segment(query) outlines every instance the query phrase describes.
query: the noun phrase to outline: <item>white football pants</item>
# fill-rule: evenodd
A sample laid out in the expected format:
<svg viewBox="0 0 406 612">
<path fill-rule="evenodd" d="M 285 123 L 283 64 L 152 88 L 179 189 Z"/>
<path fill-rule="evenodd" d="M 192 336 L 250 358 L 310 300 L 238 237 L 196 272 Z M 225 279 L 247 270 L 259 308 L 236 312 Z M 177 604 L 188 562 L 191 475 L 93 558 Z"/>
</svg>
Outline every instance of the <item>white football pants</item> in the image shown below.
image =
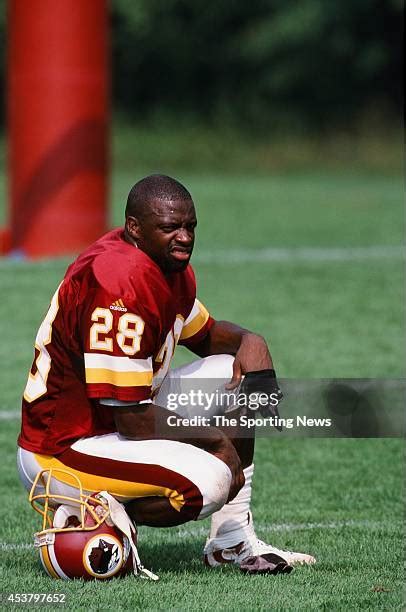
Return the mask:
<svg viewBox="0 0 406 612">
<path fill-rule="evenodd" d="M 59 495 L 76 496 L 69 473 L 75 474 L 82 484 L 85 494 L 106 489 L 120 501 L 125 502 L 138 497 L 155 496 L 166 496 L 173 507 L 185 516 L 187 520 L 205 518 L 223 507 L 227 499 L 231 480 L 231 471 L 221 460 L 198 448 L 186 443 L 164 440 L 133 441 L 123 438 L 115 433 L 78 440 L 66 451 L 57 457 L 51 457 L 31 452 L 20 448 L 18 452 L 18 471 L 24 485 L 29 491 L 37 474 L 41 470 L 53 468 L 55 479 L 52 492 Z M 170 371 L 153 402 L 166 407 L 170 402 L 172 410 L 180 393 L 187 395 L 197 387 L 209 394 L 217 392 L 215 408 L 212 403 L 209 410 L 197 406 L 198 413 L 209 415 L 226 409 L 218 402 L 222 394 L 227 395 L 224 386 L 231 378 L 234 357 L 226 355 L 214 355 Z M 192 417 L 196 411 L 193 406 L 177 405 L 176 414 Z"/>
</svg>

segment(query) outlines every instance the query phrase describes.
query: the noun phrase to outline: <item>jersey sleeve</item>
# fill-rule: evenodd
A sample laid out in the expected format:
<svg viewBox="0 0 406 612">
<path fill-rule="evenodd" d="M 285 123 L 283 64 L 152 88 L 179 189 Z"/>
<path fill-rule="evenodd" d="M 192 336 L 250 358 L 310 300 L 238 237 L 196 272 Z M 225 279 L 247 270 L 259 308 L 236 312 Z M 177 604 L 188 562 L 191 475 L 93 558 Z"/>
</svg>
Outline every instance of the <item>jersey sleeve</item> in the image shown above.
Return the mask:
<svg viewBox="0 0 406 612">
<path fill-rule="evenodd" d="M 202 303 L 196 298 L 191 311 L 184 323 L 180 337 L 179 344 L 191 348 L 203 340 L 214 323 L 214 319 L 210 315 L 208 311 Z"/>
<path fill-rule="evenodd" d="M 133 291 L 120 295 L 100 286 L 91 290 L 81 317 L 81 329 L 84 357 L 86 391 L 89 398 L 110 398 L 121 401 L 139 402 L 150 398 L 153 375 L 153 356 L 160 328 L 160 318 L 156 303 L 147 283 L 143 283 L 141 278 Z"/>
</svg>

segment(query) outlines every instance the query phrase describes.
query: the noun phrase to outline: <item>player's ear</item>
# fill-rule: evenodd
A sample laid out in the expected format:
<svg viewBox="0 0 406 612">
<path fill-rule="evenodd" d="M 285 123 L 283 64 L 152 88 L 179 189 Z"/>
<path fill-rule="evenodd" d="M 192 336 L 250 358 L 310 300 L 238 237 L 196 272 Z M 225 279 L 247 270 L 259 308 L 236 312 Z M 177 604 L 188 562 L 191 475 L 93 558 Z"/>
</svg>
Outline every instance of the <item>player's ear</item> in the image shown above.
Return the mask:
<svg viewBox="0 0 406 612">
<path fill-rule="evenodd" d="M 135 241 L 140 238 L 140 234 L 141 232 L 139 220 L 135 217 L 131 216 L 127 216 L 126 219 L 125 225 L 127 232 L 131 238 L 133 238 Z"/>
</svg>

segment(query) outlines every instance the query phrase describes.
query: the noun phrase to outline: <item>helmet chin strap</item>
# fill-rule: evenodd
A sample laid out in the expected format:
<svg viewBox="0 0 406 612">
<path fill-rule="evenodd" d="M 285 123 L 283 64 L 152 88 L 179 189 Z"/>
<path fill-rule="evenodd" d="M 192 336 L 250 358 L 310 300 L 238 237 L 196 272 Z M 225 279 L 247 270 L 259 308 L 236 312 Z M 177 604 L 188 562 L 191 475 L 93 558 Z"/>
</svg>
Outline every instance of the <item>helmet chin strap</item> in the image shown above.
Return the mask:
<svg viewBox="0 0 406 612">
<path fill-rule="evenodd" d="M 109 508 L 111 518 L 115 526 L 126 536 L 129 541 L 132 551 L 133 558 L 134 574 L 139 576 L 139 577 L 155 581 L 159 580 L 159 577 L 142 565 L 134 539 L 137 533 L 134 524 L 130 519 L 123 505 L 108 493 L 106 491 L 102 491 L 96 496 L 107 503 Z"/>
</svg>

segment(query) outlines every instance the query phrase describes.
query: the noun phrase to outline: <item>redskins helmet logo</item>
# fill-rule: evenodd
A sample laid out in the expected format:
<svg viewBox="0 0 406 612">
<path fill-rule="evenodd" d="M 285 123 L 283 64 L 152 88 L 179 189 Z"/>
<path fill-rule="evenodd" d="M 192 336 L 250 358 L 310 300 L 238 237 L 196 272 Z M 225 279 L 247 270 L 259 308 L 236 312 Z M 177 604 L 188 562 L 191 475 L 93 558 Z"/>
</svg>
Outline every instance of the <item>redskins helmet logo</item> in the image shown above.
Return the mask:
<svg viewBox="0 0 406 612">
<path fill-rule="evenodd" d="M 90 539 L 85 546 L 83 553 L 83 560 L 84 566 L 90 575 L 99 578 L 109 578 L 118 572 L 122 567 L 124 559 L 124 552 L 120 541 L 112 535 L 108 534 L 100 534 Z"/>
</svg>

